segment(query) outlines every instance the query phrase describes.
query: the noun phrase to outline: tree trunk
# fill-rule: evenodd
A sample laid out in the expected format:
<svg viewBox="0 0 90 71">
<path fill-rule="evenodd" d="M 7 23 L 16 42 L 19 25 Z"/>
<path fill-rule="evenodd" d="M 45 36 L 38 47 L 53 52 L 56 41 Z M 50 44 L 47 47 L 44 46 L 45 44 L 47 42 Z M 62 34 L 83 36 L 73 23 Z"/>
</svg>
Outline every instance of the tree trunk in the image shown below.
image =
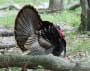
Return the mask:
<svg viewBox="0 0 90 71">
<path fill-rule="evenodd" d="M 50 0 L 49 3 L 49 9 L 53 11 L 58 10 L 63 10 L 63 0 Z"/>
<path fill-rule="evenodd" d="M 81 23 L 79 27 L 79 31 L 81 32 L 82 30 L 83 32 L 90 31 L 90 0 L 80 0 L 82 10 L 81 17 Z"/>
</svg>

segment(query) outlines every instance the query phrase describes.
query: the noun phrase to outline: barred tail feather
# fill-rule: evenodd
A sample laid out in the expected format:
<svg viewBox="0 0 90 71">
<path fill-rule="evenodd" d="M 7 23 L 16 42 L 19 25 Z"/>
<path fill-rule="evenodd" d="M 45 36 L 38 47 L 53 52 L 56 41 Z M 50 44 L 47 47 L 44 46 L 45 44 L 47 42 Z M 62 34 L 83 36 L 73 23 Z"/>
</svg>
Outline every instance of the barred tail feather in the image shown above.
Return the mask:
<svg viewBox="0 0 90 71">
<path fill-rule="evenodd" d="M 28 38 L 29 37 L 34 33 L 35 33 L 36 30 L 38 30 L 40 21 L 41 21 L 40 16 L 39 16 L 37 11 L 36 10 L 36 9 L 29 5 L 27 5 L 23 7 L 19 12 L 16 18 L 15 22 L 15 26 L 14 30 L 15 34 L 15 37 L 17 44 L 21 49 L 21 50 L 25 51 L 23 50 L 27 50 L 24 48 L 24 45 L 26 42 Z"/>
</svg>

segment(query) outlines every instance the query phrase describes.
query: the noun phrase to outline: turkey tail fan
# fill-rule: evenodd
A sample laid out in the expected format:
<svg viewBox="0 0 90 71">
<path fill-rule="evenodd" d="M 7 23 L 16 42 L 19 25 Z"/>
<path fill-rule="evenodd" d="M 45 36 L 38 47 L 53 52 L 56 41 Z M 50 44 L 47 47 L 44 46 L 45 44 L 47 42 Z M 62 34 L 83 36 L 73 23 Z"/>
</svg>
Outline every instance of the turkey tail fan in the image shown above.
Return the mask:
<svg viewBox="0 0 90 71">
<path fill-rule="evenodd" d="M 27 40 L 29 36 L 32 36 L 30 35 L 36 32 L 34 31 L 37 31 L 40 27 L 40 23 L 41 21 L 40 16 L 39 16 L 37 11 L 36 10 L 36 9 L 29 5 L 27 5 L 23 7 L 19 12 L 16 18 L 15 23 L 14 31 L 15 33 L 15 39 L 17 43 L 17 45 L 22 49 L 20 50 L 25 51 L 26 50 L 24 46 L 24 45 Z"/>
</svg>

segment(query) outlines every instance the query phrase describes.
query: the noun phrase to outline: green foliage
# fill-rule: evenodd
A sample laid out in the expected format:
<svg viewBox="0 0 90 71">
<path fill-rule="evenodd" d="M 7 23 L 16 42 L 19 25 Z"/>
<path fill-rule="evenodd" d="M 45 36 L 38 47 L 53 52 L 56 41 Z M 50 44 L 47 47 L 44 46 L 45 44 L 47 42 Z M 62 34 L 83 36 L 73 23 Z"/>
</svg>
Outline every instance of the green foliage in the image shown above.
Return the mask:
<svg viewBox="0 0 90 71">
<path fill-rule="evenodd" d="M 73 11 L 66 11 L 62 12 L 62 14 L 60 16 L 61 21 L 67 22 L 69 24 L 74 27 L 79 26 L 80 22 L 80 14 L 78 14 Z"/>
<path fill-rule="evenodd" d="M 66 36 L 69 37 L 69 40 L 66 41 L 70 42 L 69 45 L 70 50 L 67 52 L 72 55 L 77 53 L 80 52 L 84 52 L 82 53 L 88 52 L 89 54 L 90 50 L 90 37 L 89 39 L 86 35 L 86 37 L 80 37 L 82 38 L 78 37 L 83 35 L 81 35 L 76 33 L 77 32 L 73 32 L 67 33 L 66 31 Z"/>
<path fill-rule="evenodd" d="M 8 16 L 0 18 L 0 25 L 5 25 L 7 28 L 12 27 L 14 26 L 15 16 Z"/>
<path fill-rule="evenodd" d="M 20 71 L 20 68 L 16 67 L 13 67 L 9 69 L 12 71 Z M 2 68 L 1 70 L 0 68 L 0 71 L 6 71 L 6 68 Z"/>
<path fill-rule="evenodd" d="M 78 27 L 80 23 L 80 14 L 79 13 L 81 12 L 77 12 L 78 10 L 74 11 L 70 11 L 66 10 L 67 11 L 59 12 L 60 13 L 47 14 L 46 13 L 41 15 L 41 18 L 42 16 L 43 20 L 47 20 L 52 22 L 57 23 L 65 22 L 74 27 Z M 81 10 L 79 10 L 79 11 L 80 11 Z"/>
<path fill-rule="evenodd" d="M 0 0 L 0 4 L 2 4 L 8 1 L 6 0 Z"/>
<path fill-rule="evenodd" d="M 49 2 L 49 0 L 40 0 L 42 1 L 38 0 L 0 0 L 0 5 L 2 5 L 6 3 L 10 3 L 14 2 L 14 3 L 27 4 L 38 5 L 44 2 Z"/>
<path fill-rule="evenodd" d="M 77 27 L 80 23 L 80 15 L 81 9 L 79 8 L 73 11 L 66 11 L 68 10 L 64 11 L 55 13 L 47 14 L 48 13 L 41 14 L 42 19 L 45 20 L 50 21 L 54 23 L 60 23 L 64 22 L 67 23 L 72 26 Z M 6 26 L 14 26 L 11 24 L 15 24 L 14 23 L 17 12 L 16 10 L 10 10 L 12 11 L 8 10 L 4 11 L 9 15 L 2 18 L 0 18 L 0 24 L 4 24 Z M 45 2 L 49 2 L 49 0 L 40 0 L 42 1 L 37 0 L 33 1 L 34 0 L 12 0 L 14 1 L 10 0 L 0 0 L 0 4 L 9 3 L 13 2 L 23 4 L 27 4 L 38 5 Z"/>
<path fill-rule="evenodd" d="M 55 14 L 42 14 L 41 17 L 44 21 L 45 20 L 53 22 L 53 23 L 60 22 L 60 21 L 59 17 L 56 17 L 60 14 L 56 13 L 53 13 Z"/>
<path fill-rule="evenodd" d="M 11 71 L 20 71 L 22 69 L 17 67 L 13 67 L 12 66 Z"/>
<path fill-rule="evenodd" d="M 76 44 L 78 45 L 74 45 L 74 49 L 75 53 L 77 51 L 90 51 L 90 42 L 89 44 L 90 40 L 88 39 L 84 40 L 86 39 L 78 39 L 78 42 Z"/>
<path fill-rule="evenodd" d="M 80 23 L 80 14 L 78 14 L 74 11 L 64 11 L 62 12 L 55 13 L 47 14 L 48 13 L 41 14 L 41 18 L 44 20 L 50 21 L 54 23 L 59 23 L 64 22 L 69 23 L 67 24 L 75 27 L 77 27 Z M 7 12 L 8 16 L 2 17 L 0 19 L 0 23 L 4 25 L 8 26 L 10 26 L 8 25 L 13 26 L 17 12 L 17 11 L 14 10 L 10 11 L 7 10 Z M 14 15 L 14 13 L 15 13 L 15 14 Z"/>
</svg>

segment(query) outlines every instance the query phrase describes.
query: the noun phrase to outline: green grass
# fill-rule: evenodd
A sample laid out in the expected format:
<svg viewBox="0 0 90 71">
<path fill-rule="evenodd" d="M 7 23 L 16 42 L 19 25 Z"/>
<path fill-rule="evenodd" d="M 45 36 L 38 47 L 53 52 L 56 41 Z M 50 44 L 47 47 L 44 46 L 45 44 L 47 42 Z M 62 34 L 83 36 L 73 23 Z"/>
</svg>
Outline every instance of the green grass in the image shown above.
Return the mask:
<svg viewBox="0 0 90 71">
<path fill-rule="evenodd" d="M 60 22 L 59 16 L 58 18 L 56 17 L 60 14 L 56 13 L 58 14 L 54 13 L 56 14 L 42 14 L 41 17 L 44 21 L 45 20 L 50 21 L 54 23 Z"/>
<path fill-rule="evenodd" d="M 67 55 L 72 55 L 70 56 L 75 55 L 79 52 L 82 52 L 84 54 L 87 52 L 89 56 L 90 52 L 90 38 L 84 37 L 80 38 L 79 36 L 81 36 L 81 34 L 79 34 L 76 32 L 68 32 L 70 33 L 65 32 L 66 37 L 67 41 L 67 48 L 68 52 L 67 50 Z M 87 35 L 87 34 L 86 33 L 86 35 Z M 69 50 L 68 51 L 68 49 L 69 49 Z"/>
<path fill-rule="evenodd" d="M 15 16 L 6 16 L 8 17 L 4 17 L 0 18 L 0 25 L 3 25 L 7 27 L 13 27 L 15 19 Z"/>
<path fill-rule="evenodd" d="M 49 2 L 49 0 L 34 0 L 36 1 L 32 0 L 0 0 L 0 5 L 2 5 L 6 3 L 10 3 L 14 2 L 14 3 L 27 4 L 38 5 L 44 2 Z"/>
<path fill-rule="evenodd" d="M 80 23 L 80 15 L 81 9 L 79 8 L 73 11 L 66 11 L 68 10 L 65 11 L 56 13 L 48 14 L 47 13 L 41 14 L 42 19 L 45 20 L 50 21 L 54 23 L 60 23 L 65 22 L 72 26 L 77 27 Z M 16 14 L 17 14 L 17 11 L 13 10 L 9 11 L 9 10 L 4 11 L 7 12 L 8 15 L 2 18 L 0 18 L 0 24 L 7 26 L 12 26 L 10 25 L 14 24 L 15 19 L 16 15 L 15 15 L 11 15 L 15 13 Z M 26 3 L 27 4 L 28 3 L 34 5 L 38 5 L 42 3 L 43 2 L 49 2 L 49 0 L 40 0 L 42 1 L 37 0 L 33 1 L 34 0 L 12 0 L 16 3 L 23 3 L 21 4 Z M 13 1 L 11 0 L 0 0 L 0 4 L 8 3 L 9 1 L 9 3 Z"/>
<path fill-rule="evenodd" d="M 43 14 L 40 16 L 44 19 L 42 20 L 47 20 L 52 22 L 57 23 L 65 22 L 74 27 L 75 27 L 79 26 L 80 22 L 80 14 L 77 13 L 73 11 L 62 11 L 64 12 L 59 13 L 61 12 L 57 13 L 51 14 Z"/>
<path fill-rule="evenodd" d="M 8 1 L 6 0 L 0 0 L 0 4 L 6 3 Z"/>
<path fill-rule="evenodd" d="M 88 51 L 86 52 L 90 52 L 90 42 L 89 44 L 90 40 L 78 39 L 77 38 L 74 42 L 76 43 L 73 44 L 73 48 L 71 49 L 70 53 L 76 53 L 80 51 L 84 52 Z M 75 41 L 76 41 L 77 42 L 75 42 Z"/>
<path fill-rule="evenodd" d="M 64 11 L 60 16 L 60 20 L 68 23 L 72 26 L 75 27 L 75 26 L 79 26 L 80 22 L 80 15 L 76 13 L 73 11 Z"/>
<path fill-rule="evenodd" d="M 44 20 L 50 21 L 54 23 L 60 23 L 65 22 L 69 24 L 67 25 L 70 25 L 74 27 L 77 27 L 80 23 L 80 14 L 78 14 L 74 11 L 64 11 L 62 12 L 54 13 L 50 14 L 44 13 L 45 14 L 41 14 L 41 18 Z M 13 23 L 14 24 L 15 19 L 16 15 L 13 15 L 13 13 L 17 14 L 17 11 L 13 10 L 11 11 L 7 11 L 8 16 L 7 16 L 0 18 L 0 24 L 2 24 L 6 26 L 9 26 L 10 24 L 10 27 Z"/>
<path fill-rule="evenodd" d="M 20 71 L 20 68 L 16 67 L 13 67 L 9 69 L 12 71 Z M 1 68 L 3 69 L 0 69 L 0 71 L 5 71 L 5 68 Z"/>
</svg>

